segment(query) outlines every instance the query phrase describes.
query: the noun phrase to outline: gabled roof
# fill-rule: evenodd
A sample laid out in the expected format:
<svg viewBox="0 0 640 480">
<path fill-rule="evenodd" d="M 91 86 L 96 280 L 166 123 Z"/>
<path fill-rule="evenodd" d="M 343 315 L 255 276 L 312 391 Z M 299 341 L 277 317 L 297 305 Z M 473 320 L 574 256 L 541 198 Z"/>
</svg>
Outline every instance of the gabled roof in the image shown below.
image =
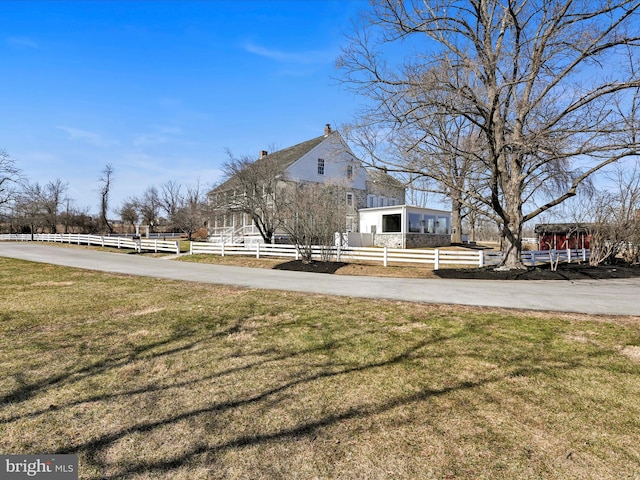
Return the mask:
<svg viewBox="0 0 640 480">
<path fill-rule="evenodd" d="M 534 232 L 540 234 L 549 234 L 553 233 L 558 234 L 567 234 L 568 232 L 577 233 L 585 233 L 595 225 L 592 223 L 549 223 L 545 224 L 536 224 L 534 228 Z"/>
<path fill-rule="evenodd" d="M 253 163 L 256 165 L 265 165 L 269 162 L 282 171 L 286 170 L 292 164 L 323 142 L 328 136 L 323 135 L 284 149 L 266 155 L 258 159 Z M 233 186 L 234 180 L 233 176 L 212 190 L 225 190 Z"/>
<path fill-rule="evenodd" d="M 381 185 L 385 185 L 389 187 L 404 189 L 406 188 L 404 184 L 399 180 L 388 173 L 383 169 L 371 168 L 367 170 L 368 180 Z"/>
</svg>

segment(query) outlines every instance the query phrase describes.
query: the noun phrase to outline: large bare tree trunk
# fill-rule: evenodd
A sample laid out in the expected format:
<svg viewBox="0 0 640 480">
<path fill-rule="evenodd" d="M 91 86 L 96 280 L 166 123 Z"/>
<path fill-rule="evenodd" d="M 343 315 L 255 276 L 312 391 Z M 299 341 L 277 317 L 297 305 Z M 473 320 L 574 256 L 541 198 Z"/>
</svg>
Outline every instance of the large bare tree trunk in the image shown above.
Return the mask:
<svg viewBox="0 0 640 480">
<path fill-rule="evenodd" d="M 462 203 L 454 197 L 452 199 L 452 206 L 451 213 L 452 211 L 451 230 L 452 234 L 451 238 L 451 242 L 455 244 L 462 244 Z"/>
<path fill-rule="evenodd" d="M 498 268 L 501 269 L 526 269 L 525 265 L 521 262 L 522 236 L 521 220 L 516 220 L 504 225 L 503 228 L 503 259 Z M 522 215 L 520 211 L 520 216 Z"/>
</svg>

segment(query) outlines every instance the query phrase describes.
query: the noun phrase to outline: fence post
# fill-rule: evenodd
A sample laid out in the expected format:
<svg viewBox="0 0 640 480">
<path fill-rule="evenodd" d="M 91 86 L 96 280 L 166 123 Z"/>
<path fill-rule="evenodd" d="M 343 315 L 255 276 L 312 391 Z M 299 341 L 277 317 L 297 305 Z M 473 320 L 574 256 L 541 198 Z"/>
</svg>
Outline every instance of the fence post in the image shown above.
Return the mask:
<svg viewBox="0 0 640 480">
<path fill-rule="evenodd" d="M 156 239 L 158 238 L 154 239 L 154 247 L 155 253 L 157 253 L 157 249 L 158 239 Z"/>
<path fill-rule="evenodd" d="M 383 266 L 386 267 L 388 266 L 388 247 L 386 246 L 384 246 L 384 247 Z"/>
<path fill-rule="evenodd" d="M 221 247 L 221 256 L 224 257 L 225 255 L 225 244 L 223 240 Z"/>
<path fill-rule="evenodd" d="M 259 259 L 260 257 L 260 244 L 258 241 L 256 251 L 256 259 Z"/>
<path fill-rule="evenodd" d="M 483 267 L 484 267 L 484 252 L 483 250 L 479 250 L 478 252 L 479 256 L 479 260 L 478 265 L 480 268 Z"/>
<path fill-rule="evenodd" d="M 341 251 L 340 244 L 338 244 L 336 250 L 336 256 L 337 262 L 340 262 L 341 260 Z"/>
<path fill-rule="evenodd" d="M 587 258 L 586 257 L 586 250 L 583 246 L 582 251 L 582 258 L 583 262 L 586 262 Z"/>
<path fill-rule="evenodd" d="M 531 267 L 535 267 L 536 265 L 536 257 L 537 251 L 530 251 L 530 261 Z"/>
<path fill-rule="evenodd" d="M 567 248 L 567 261 L 570 265 L 571 261 L 571 249 L 569 248 Z"/>
<path fill-rule="evenodd" d="M 439 268 L 439 256 L 440 254 L 439 249 L 436 248 L 434 251 L 434 270 L 438 270 Z"/>
<path fill-rule="evenodd" d="M 190 241 L 189 244 L 189 254 L 192 255 L 193 255 L 193 241 Z"/>
</svg>

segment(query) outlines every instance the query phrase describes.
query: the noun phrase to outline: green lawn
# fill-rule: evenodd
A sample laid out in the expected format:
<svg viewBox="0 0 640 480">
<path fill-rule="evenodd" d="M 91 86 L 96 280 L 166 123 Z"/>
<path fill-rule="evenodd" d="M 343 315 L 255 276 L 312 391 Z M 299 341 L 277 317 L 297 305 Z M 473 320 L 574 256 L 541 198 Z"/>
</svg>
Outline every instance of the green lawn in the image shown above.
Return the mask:
<svg viewBox="0 0 640 480">
<path fill-rule="evenodd" d="M 640 319 L 594 317 L 366 300 L 234 288 L 106 274 L 0 258 L 0 453 L 78 453 L 81 479 L 270 479 L 274 478 L 415 479 L 421 478 L 476 479 L 636 479 L 640 477 Z"/>
</svg>

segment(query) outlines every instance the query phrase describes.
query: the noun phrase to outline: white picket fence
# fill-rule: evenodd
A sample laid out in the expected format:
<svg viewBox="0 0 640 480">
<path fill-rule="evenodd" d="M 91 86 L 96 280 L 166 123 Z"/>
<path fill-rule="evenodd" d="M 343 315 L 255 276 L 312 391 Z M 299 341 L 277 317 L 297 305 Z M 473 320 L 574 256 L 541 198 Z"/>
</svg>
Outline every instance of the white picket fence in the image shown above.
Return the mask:
<svg viewBox="0 0 640 480">
<path fill-rule="evenodd" d="M 32 234 L 1 234 L 0 241 L 36 241 L 65 243 L 83 245 L 95 245 L 105 247 L 110 247 L 130 249 L 140 252 L 144 251 L 149 252 L 168 252 L 178 254 L 180 253 L 180 241 L 174 241 L 155 239 L 135 239 L 124 237 L 116 237 L 82 234 L 34 234 L 32 239 Z"/>
<path fill-rule="evenodd" d="M 353 247 L 349 248 L 331 247 L 330 252 L 331 258 L 337 261 L 367 261 L 380 262 L 385 266 L 391 264 L 408 263 L 429 264 L 433 265 L 435 270 L 444 265 L 465 265 L 481 267 L 487 265 L 497 265 L 502 259 L 502 253 L 479 250 L 416 249 L 401 249 L 366 247 Z M 299 259 L 299 252 L 293 245 L 267 244 L 255 244 L 251 245 L 237 244 L 217 244 L 205 242 L 190 242 L 190 254 L 238 255 L 249 255 L 257 258 L 270 256 Z M 587 261 L 589 257 L 589 250 L 567 250 L 552 252 L 553 258 L 562 262 L 581 261 Z M 546 251 L 524 251 L 521 256 L 524 263 L 533 266 L 550 262 L 550 253 Z M 320 259 L 328 247 L 314 247 L 312 251 L 314 259 Z"/>
</svg>

